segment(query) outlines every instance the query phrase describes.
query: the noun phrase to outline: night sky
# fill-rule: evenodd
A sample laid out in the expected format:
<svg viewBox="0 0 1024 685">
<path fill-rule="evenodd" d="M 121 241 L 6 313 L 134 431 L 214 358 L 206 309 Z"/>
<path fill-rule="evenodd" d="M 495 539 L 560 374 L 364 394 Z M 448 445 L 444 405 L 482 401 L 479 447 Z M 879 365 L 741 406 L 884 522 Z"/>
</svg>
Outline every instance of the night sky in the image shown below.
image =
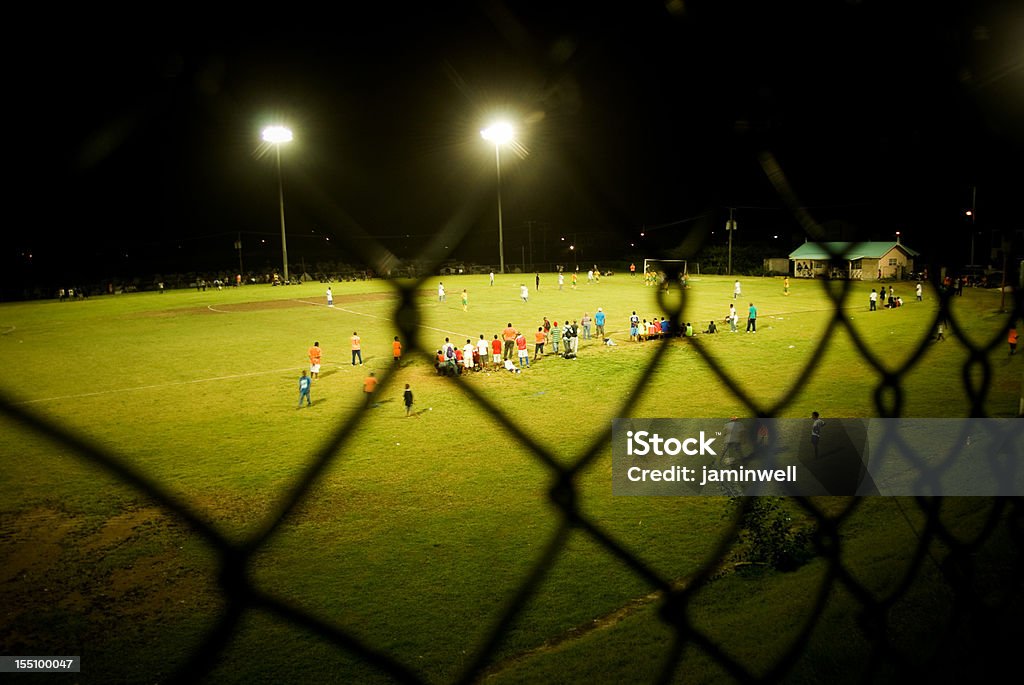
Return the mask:
<svg viewBox="0 0 1024 685">
<path fill-rule="evenodd" d="M 937 260 L 962 259 L 970 231 L 963 215 L 976 186 L 979 232 L 1021 227 L 1015 204 L 1024 189 L 1024 7 L 1019 3 L 904 3 L 864 0 L 805 2 L 639 1 L 600 3 L 366 3 L 375 7 L 284 8 L 287 18 L 206 16 L 177 7 L 171 16 L 62 16 L 59 28 L 35 17 L 30 44 L 8 74 L 8 115 L 20 123 L 11 151 L 16 171 L 8 208 L 15 224 L 4 232 L 5 281 L 98 280 L 163 273 L 237 268 L 234 240 L 241 236 L 248 269 L 281 262 L 276 157 L 259 139 L 262 126 L 278 122 L 292 127 L 296 139 L 280 149 L 291 262 L 380 256 L 378 245 L 402 258 L 415 257 L 428 243 L 462 261 L 497 262 L 497 188 L 494 150 L 478 132 L 499 114 L 516 124 L 519 152 L 502 149 L 502 189 L 506 261 L 514 264 L 531 247 L 536 261 L 564 260 L 559 237 L 574 239 L 596 261 L 634 253 L 648 257 L 723 239 L 728 207 L 736 207 L 737 241 L 767 242 L 783 256 L 805 236 L 791 207 L 800 205 L 832 238 L 890 239 L 900 230 L 906 242 Z M 764 166 L 769 158 L 781 173 L 771 182 Z M 783 175 L 791 193 L 778 191 Z"/>
</svg>

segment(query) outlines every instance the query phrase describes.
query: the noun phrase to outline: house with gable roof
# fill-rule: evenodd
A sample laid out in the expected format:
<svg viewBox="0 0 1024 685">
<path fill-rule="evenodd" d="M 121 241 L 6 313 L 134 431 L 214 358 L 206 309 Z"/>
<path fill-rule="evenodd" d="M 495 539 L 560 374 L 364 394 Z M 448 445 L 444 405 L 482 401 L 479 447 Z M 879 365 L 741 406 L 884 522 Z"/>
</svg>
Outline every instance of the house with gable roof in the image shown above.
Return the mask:
<svg viewBox="0 0 1024 685">
<path fill-rule="evenodd" d="M 914 260 L 920 253 L 906 246 L 897 237 L 896 241 L 842 242 L 806 242 L 789 254 L 790 272 L 796 277 L 810 278 L 825 277 L 855 280 L 906 279 L 914 270 Z"/>
</svg>

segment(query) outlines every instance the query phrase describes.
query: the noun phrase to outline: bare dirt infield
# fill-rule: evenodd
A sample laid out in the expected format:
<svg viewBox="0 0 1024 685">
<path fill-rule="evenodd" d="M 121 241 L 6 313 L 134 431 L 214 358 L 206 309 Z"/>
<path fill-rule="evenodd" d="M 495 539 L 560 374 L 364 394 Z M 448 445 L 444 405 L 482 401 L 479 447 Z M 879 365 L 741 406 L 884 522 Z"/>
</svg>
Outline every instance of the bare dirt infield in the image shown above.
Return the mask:
<svg viewBox="0 0 1024 685">
<path fill-rule="evenodd" d="M 324 297 L 308 298 L 273 300 L 238 303 L 230 303 L 211 305 L 204 307 L 196 308 L 197 311 L 217 313 L 267 311 L 289 309 L 314 305 L 324 306 L 326 301 Z M 398 293 L 386 292 L 337 295 L 333 299 L 335 307 L 347 304 L 386 301 L 396 301 L 400 299 Z M 422 290 L 417 293 L 419 297 L 432 297 L 432 291 Z"/>
</svg>

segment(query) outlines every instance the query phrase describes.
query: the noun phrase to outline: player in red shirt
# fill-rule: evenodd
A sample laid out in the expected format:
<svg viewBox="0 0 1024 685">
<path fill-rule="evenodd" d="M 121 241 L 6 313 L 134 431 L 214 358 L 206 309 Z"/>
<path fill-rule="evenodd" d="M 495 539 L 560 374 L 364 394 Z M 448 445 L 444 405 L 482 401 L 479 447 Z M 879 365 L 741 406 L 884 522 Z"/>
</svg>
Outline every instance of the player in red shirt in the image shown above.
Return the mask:
<svg viewBox="0 0 1024 685">
<path fill-rule="evenodd" d="M 502 343 L 497 334 L 495 334 L 493 340 L 491 341 L 492 361 L 496 366 L 500 366 L 502 363 Z"/>
</svg>

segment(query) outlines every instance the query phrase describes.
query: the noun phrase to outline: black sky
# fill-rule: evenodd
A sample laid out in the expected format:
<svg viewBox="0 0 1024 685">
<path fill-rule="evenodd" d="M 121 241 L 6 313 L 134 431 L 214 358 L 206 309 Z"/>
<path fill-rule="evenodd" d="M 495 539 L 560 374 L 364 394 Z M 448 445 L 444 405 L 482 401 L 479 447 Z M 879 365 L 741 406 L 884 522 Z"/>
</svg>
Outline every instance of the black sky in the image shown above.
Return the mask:
<svg viewBox="0 0 1024 685">
<path fill-rule="evenodd" d="M 917 249 L 939 251 L 967 240 L 962 211 L 978 186 L 978 222 L 990 229 L 1016 228 L 1024 118 L 1024 11 L 1015 3 L 907 3 L 865 0 L 744 3 L 706 0 L 602 3 L 400 3 L 313 9 L 291 6 L 280 21 L 254 8 L 245 16 L 211 16 L 179 7 L 170 16 L 63 16 L 58 27 L 35 17 L 32 48 L 20 52 L 9 79 L 9 114 L 22 124 L 11 151 L 19 171 L 11 201 L 20 220 L 5 235 L 6 274 L 45 280 L 67 272 L 98 279 L 150 270 L 230 269 L 238 263 L 232 242 L 240 233 L 252 264 L 280 258 L 276 166 L 258 140 L 261 126 L 281 120 L 295 130 L 296 141 L 281 149 L 290 257 L 313 260 L 330 245 L 353 257 L 372 235 L 401 256 L 412 256 L 441 233 L 457 258 L 494 261 L 496 227 L 494 151 L 478 135 L 491 116 L 502 111 L 517 121 L 525 156 L 502 152 L 502 191 L 508 261 L 517 261 L 527 224 L 550 242 L 572 234 L 598 258 L 616 257 L 647 228 L 647 253 L 669 248 L 704 230 L 706 240 L 720 239 L 727 206 L 735 208 L 748 241 L 780 236 L 787 250 L 803 234 L 787 203 L 806 206 L 817 221 L 867 239 L 889 239 L 899 229 Z M 783 198 L 763 170 L 765 155 L 777 161 L 794 194 Z"/>
</svg>

